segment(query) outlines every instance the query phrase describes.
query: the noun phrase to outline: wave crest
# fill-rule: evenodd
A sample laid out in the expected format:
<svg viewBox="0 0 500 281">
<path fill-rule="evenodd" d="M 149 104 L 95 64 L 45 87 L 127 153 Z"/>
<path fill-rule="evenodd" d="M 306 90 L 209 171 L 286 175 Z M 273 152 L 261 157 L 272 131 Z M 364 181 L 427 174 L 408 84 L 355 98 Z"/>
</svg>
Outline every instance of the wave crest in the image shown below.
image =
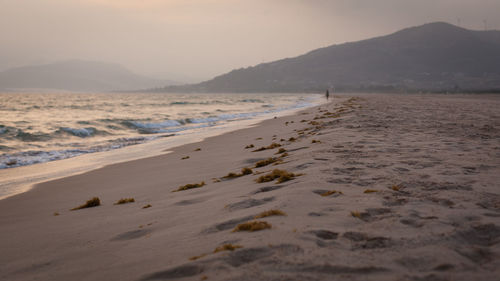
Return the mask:
<svg viewBox="0 0 500 281">
<path fill-rule="evenodd" d="M 94 136 L 98 134 L 102 135 L 105 134 L 109 134 L 109 133 L 105 131 L 99 130 L 93 127 L 81 128 L 60 127 L 56 133 L 66 133 L 77 137 L 84 138 L 90 137 Z"/>
</svg>

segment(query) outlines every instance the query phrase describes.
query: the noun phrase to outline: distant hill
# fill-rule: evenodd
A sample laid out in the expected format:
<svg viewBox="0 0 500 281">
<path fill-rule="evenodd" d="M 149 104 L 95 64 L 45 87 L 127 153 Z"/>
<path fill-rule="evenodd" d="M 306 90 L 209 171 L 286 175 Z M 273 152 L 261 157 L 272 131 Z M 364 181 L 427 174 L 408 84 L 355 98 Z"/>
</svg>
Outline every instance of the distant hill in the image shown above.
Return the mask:
<svg viewBox="0 0 500 281">
<path fill-rule="evenodd" d="M 325 47 L 294 58 L 289 58 L 246 68 L 238 69 L 198 84 L 166 87 L 160 91 L 191 92 L 278 92 L 323 91 L 329 87 L 339 91 L 399 91 L 406 90 L 451 91 L 500 89 L 500 31 L 474 31 L 461 28 L 447 23 L 438 22 L 405 29 L 389 35 L 361 41 Z"/>
<path fill-rule="evenodd" d="M 27 66 L 9 69 L 0 73 L 0 91 L 17 91 L 34 89 L 39 90 L 49 89 L 52 90 L 94 92 L 119 91 L 145 89 L 163 86 L 166 84 L 173 84 L 169 81 L 153 79 L 135 74 L 118 64 L 99 62 L 75 60 L 66 61 L 43 65 Z"/>
</svg>

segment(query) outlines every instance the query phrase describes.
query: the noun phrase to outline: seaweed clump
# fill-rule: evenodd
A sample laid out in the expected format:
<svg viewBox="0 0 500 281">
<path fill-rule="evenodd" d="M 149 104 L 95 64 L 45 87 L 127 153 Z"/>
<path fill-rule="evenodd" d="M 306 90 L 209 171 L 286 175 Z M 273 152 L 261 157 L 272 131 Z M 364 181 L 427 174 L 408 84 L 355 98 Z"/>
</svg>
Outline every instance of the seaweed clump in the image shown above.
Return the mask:
<svg viewBox="0 0 500 281">
<path fill-rule="evenodd" d="M 243 175 L 249 175 L 253 173 L 252 169 L 250 168 L 244 167 L 246 168 L 242 168 L 241 173 Z"/>
<path fill-rule="evenodd" d="M 319 194 L 324 197 L 325 197 L 329 196 L 333 194 L 344 194 L 340 191 L 332 190 Z"/>
<path fill-rule="evenodd" d="M 93 198 L 87 201 L 86 203 L 79 206 L 71 209 L 72 210 L 78 210 L 86 208 L 96 207 L 101 205 L 100 199 L 97 197 L 93 197 Z"/>
<path fill-rule="evenodd" d="M 233 251 L 239 248 L 243 248 L 242 247 L 241 245 L 235 245 L 228 243 L 230 244 L 225 244 L 220 246 L 215 249 L 214 249 L 213 253 L 221 252 L 222 251 Z"/>
<path fill-rule="evenodd" d="M 283 211 L 275 209 L 273 209 L 271 210 L 265 211 L 259 214 L 254 217 L 256 219 L 272 216 L 286 216 L 286 212 L 285 214 Z"/>
<path fill-rule="evenodd" d="M 148 205 L 143 206 L 142 209 L 146 209 L 152 207 L 152 205 L 150 204 L 146 204 Z"/>
<path fill-rule="evenodd" d="M 225 176 L 221 177 L 224 179 L 231 179 L 235 178 L 240 177 L 240 175 L 232 172 L 229 173 Z"/>
<path fill-rule="evenodd" d="M 287 152 L 286 151 L 286 149 L 285 148 L 281 148 L 278 150 L 279 151 L 274 154 L 279 154 Z"/>
<path fill-rule="evenodd" d="M 277 143 L 273 143 L 275 142 L 271 143 L 269 146 L 265 147 L 262 147 L 252 151 L 253 152 L 257 152 L 276 148 L 281 147 L 281 145 Z"/>
<path fill-rule="evenodd" d="M 379 191 L 377 190 L 371 189 L 367 189 L 363 192 L 366 193 L 374 193 Z"/>
<path fill-rule="evenodd" d="M 269 158 L 264 160 L 259 161 L 255 164 L 255 168 L 263 167 L 273 163 L 279 160 L 276 158 Z"/>
<path fill-rule="evenodd" d="M 245 149 L 253 148 L 255 146 L 252 144 L 250 144 L 246 146 L 245 145 Z"/>
<path fill-rule="evenodd" d="M 232 172 L 229 173 L 225 176 L 221 178 L 225 179 L 232 179 L 240 177 L 245 175 L 249 175 L 253 173 L 252 169 L 250 168 L 244 167 L 246 168 L 242 168 L 241 173 L 237 174 Z"/>
<path fill-rule="evenodd" d="M 229 244 L 224 244 L 214 249 L 213 253 L 217 253 L 223 251 L 233 251 L 239 248 L 243 248 L 243 246 L 239 245 L 235 245 L 228 243 Z M 205 253 L 200 255 L 191 257 L 188 259 L 193 261 L 204 257 L 208 255 L 209 254 Z M 202 280 L 206 280 L 208 278 L 202 278 Z"/>
<path fill-rule="evenodd" d="M 205 184 L 205 183 L 203 180 L 201 183 L 189 184 L 183 185 L 185 186 L 180 186 L 177 190 L 171 191 L 173 192 L 182 191 L 190 189 L 199 188 L 204 186 Z"/>
<path fill-rule="evenodd" d="M 351 211 L 351 216 L 358 218 L 360 218 L 361 220 L 362 215 L 359 211 Z"/>
<path fill-rule="evenodd" d="M 269 182 L 274 180 L 278 178 L 277 183 L 280 183 L 294 179 L 296 176 L 300 176 L 297 174 L 291 173 L 284 170 L 274 169 L 273 171 L 267 174 L 262 176 L 257 179 L 257 183 Z"/>
<path fill-rule="evenodd" d="M 392 185 L 391 188 L 393 191 L 401 191 L 399 190 L 403 187 L 400 185 Z"/>
<path fill-rule="evenodd" d="M 272 227 L 271 224 L 268 223 L 264 221 L 251 221 L 249 222 L 241 223 L 234 228 L 232 232 L 247 231 L 253 232 L 254 231 L 258 231 L 266 229 L 270 229 Z"/>
<path fill-rule="evenodd" d="M 190 257 L 189 260 L 193 261 L 198 259 L 201 258 L 205 257 L 207 254 L 200 254 L 202 255 Z"/>
<path fill-rule="evenodd" d="M 114 205 L 118 205 L 122 204 L 131 203 L 135 202 L 135 199 L 133 198 L 123 198 L 119 200 L 115 203 L 114 204 Z"/>
</svg>

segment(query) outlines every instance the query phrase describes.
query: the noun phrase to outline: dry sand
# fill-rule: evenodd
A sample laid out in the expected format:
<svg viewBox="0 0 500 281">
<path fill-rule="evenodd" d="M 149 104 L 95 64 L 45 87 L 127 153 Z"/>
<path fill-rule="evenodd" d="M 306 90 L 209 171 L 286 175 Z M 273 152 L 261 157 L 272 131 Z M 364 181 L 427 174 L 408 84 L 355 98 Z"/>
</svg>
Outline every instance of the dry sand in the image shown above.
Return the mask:
<svg viewBox="0 0 500 281">
<path fill-rule="evenodd" d="M 170 154 L 110 166 L 83 174 L 41 184 L 31 191 L 0 201 L 0 280 L 7 280 L 317 280 L 498 280 L 500 272 L 500 97 L 496 95 L 466 96 L 423 95 L 364 95 L 357 98 L 335 97 L 334 102 L 290 116 L 265 121 L 258 126 L 207 139 L 202 142 L 178 147 Z M 287 215 L 260 218 L 273 228 L 252 232 L 232 232 L 237 224 L 252 220 L 255 215 L 271 209 L 281 210 Z M 276 168 L 303 175 L 281 183 L 256 183 L 257 178 Z M 256 161 L 277 156 L 278 148 L 255 152 L 251 150 L 277 142 L 289 153 L 278 164 L 254 168 Z M 102 206 L 74 211 L 69 210 L 96 196 L 102 200 Z M 226 180 L 216 181 L 230 172 L 239 173 L 243 167 L 252 167 L 254 174 Z M 172 193 L 179 185 L 206 182 L 204 187 Z M 225 244 L 239 245 L 238 250 L 213 252 L 216 248 Z M 135 203 L 114 205 L 117 199 L 135 197 Z M 321 195 L 333 190 L 338 191 L 328 196 Z M 244 149 L 251 143 L 256 148 Z"/>
</svg>

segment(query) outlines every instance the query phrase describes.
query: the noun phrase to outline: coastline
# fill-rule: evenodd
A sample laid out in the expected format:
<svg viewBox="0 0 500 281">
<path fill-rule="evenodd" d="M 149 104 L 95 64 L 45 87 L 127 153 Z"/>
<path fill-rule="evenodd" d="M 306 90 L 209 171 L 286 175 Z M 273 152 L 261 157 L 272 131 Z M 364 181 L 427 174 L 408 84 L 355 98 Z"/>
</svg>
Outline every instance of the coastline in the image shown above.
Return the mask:
<svg viewBox="0 0 500 281">
<path fill-rule="evenodd" d="M 0 200 L 0 249 L 0 278 L 8 280 L 48 279 L 55 280 L 156 280 L 171 279 L 194 280 L 270 280 L 278 278 L 318 280 L 340 277 L 356 280 L 413 280 L 433 278 L 437 280 L 493 280 L 499 275 L 500 210 L 499 177 L 500 100 L 499 96 L 479 97 L 420 95 L 364 95 L 359 98 L 334 96 L 333 102 L 261 122 L 256 126 L 230 132 L 173 148 L 168 154 L 114 164 L 83 173 L 39 184 L 30 191 Z M 281 209 L 286 215 L 261 218 L 272 228 L 253 232 L 232 232 L 234 227 L 269 209 Z M 274 169 L 286 170 L 297 175 L 289 181 L 258 183 L 254 181 Z M 69 210 L 95 196 L 101 198 L 102 206 L 74 211 Z M 223 180 L 228 173 L 238 173 L 244 167 L 252 167 L 254 174 Z M 207 183 L 203 187 L 185 191 L 171 192 L 183 185 L 203 182 Z M 279 148 L 252 151 L 278 142 L 288 155 L 276 154 Z M 271 157 L 279 158 L 276 164 L 255 168 L 256 163 Z M 213 252 L 218 247 L 227 244 L 243 246 L 233 251 Z M 118 199 L 133 197 L 136 202 L 123 205 L 113 205 Z M 245 149 L 251 143 L 255 148 Z"/>
<path fill-rule="evenodd" d="M 286 116 L 294 114 L 299 111 L 304 110 L 304 107 L 298 107 L 264 114 L 252 118 L 234 121 L 219 126 L 202 128 L 191 130 L 172 137 L 160 138 L 144 143 L 107 151 L 85 154 L 65 159 L 25 166 L 17 167 L 13 169 L 0 169 L 0 188 L 2 188 L 2 192 L 0 192 L 0 200 L 26 192 L 30 190 L 37 184 L 74 175 L 80 174 L 104 167 L 108 165 L 140 159 L 148 158 L 168 153 L 170 149 L 190 143 L 199 142 L 207 138 L 223 134 L 240 129 L 256 126 L 263 121 L 278 116 Z M 305 108 L 312 107 L 322 104 L 320 97 L 315 97 L 310 105 Z"/>
</svg>

